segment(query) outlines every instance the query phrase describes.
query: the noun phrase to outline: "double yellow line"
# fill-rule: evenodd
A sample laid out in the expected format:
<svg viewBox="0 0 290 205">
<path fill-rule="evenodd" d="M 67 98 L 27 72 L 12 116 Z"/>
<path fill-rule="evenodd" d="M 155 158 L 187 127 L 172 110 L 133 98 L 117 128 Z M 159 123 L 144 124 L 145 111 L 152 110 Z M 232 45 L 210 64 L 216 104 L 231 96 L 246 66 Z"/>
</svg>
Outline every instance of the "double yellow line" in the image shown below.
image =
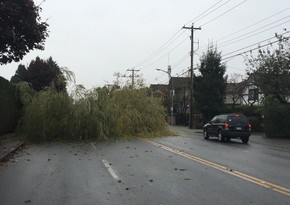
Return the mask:
<svg viewBox="0 0 290 205">
<path fill-rule="evenodd" d="M 240 178 L 253 183 L 280 193 L 286 195 L 290 197 L 290 189 L 285 188 L 269 182 L 263 180 L 243 173 L 234 170 L 224 166 L 206 160 L 192 155 L 174 148 L 166 146 L 162 144 L 146 139 L 141 139 L 145 142 L 160 148 L 176 154 L 185 157 L 189 159 L 200 163 L 218 170 L 222 171 L 226 173 Z"/>
</svg>

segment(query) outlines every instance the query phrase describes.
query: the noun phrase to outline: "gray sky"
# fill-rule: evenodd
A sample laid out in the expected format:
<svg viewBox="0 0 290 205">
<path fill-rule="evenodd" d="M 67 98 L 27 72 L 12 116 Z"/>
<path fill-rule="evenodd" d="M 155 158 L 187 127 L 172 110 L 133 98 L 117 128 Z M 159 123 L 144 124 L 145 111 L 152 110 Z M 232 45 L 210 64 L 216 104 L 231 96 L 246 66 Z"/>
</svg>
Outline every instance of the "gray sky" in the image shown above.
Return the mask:
<svg viewBox="0 0 290 205">
<path fill-rule="evenodd" d="M 199 63 L 199 58 L 206 49 L 209 42 L 213 42 L 226 58 L 258 46 L 257 43 L 273 37 L 275 33 L 285 33 L 285 28 L 290 31 L 290 0 L 151 0 L 47 0 L 41 4 L 42 10 L 41 15 L 43 20 L 48 19 L 50 35 L 46 42 L 44 51 L 35 50 L 26 55 L 22 61 L 1 66 L 0 75 L 10 80 L 20 63 L 26 65 L 37 56 L 45 60 L 51 56 L 62 67 L 67 67 L 75 73 L 78 84 L 82 84 L 87 88 L 113 83 L 115 71 L 128 75 L 131 74 L 125 70 L 134 68 L 141 70 L 137 73 L 142 75 L 147 85 L 168 82 L 168 76 L 164 73 L 154 70 L 158 68 L 166 70 L 168 65 L 172 65 L 172 76 L 177 76 L 185 72 L 190 65 L 190 31 L 181 29 L 184 25 L 189 26 L 195 21 L 194 27 L 201 26 L 201 30 L 194 33 L 196 43 L 194 45 L 196 49 L 194 61 L 195 65 Z M 236 57 L 227 61 L 227 74 L 238 73 L 244 74 L 246 68 L 243 57 Z M 253 44 L 256 45 L 234 53 L 230 53 Z M 195 18 L 206 11 L 205 15 Z M 36 5 L 42 0 L 35 0 Z M 264 41 L 261 45 L 266 44 L 270 41 Z M 285 36 L 290 36 L 289 32 Z"/>
</svg>

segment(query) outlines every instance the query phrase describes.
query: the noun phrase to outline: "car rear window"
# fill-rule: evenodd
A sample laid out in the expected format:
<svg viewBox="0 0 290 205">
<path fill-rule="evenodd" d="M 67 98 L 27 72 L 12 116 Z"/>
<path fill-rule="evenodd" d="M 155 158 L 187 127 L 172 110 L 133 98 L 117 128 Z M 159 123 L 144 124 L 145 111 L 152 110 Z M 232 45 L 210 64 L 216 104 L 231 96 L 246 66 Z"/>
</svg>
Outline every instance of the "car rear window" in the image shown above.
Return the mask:
<svg viewBox="0 0 290 205">
<path fill-rule="evenodd" d="M 231 124 L 246 124 L 248 123 L 248 119 L 244 116 L 229 116 L 228 119 L 228 123 Z"/>
</svg>

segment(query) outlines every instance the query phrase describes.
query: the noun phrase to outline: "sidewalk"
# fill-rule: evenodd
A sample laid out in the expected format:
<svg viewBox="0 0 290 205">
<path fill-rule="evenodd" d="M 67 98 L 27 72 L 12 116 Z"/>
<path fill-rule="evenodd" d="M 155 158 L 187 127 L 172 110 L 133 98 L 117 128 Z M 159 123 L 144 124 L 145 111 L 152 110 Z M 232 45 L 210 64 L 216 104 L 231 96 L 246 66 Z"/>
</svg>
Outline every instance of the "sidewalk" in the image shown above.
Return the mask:
<svg viewBox="0 0 290 205">
<path fill-rule="evenodd" d="M 269 146 L 272 146 L 290 150 L 290 138 L 267 138 L 264 133 L 255 132 L 251 134 L 249 142 L 250 143 L 252 142 Z M 188 127 L 180 126 L 169 126 L 169 130 L 170 129 L 176 132 L 181 136 L 194 136 L 195 133 L 200 134 L 201 139 L 203 137 L 202 135 L 203 133 L 202 129 L 189 129 Z"/>
<path fill-rule="evenodd" d="M 7 159 L 9 156 L 10 155 L 22 146 L 24 145 L 24 143 L 15 138 L 14 134 L 9 134 L 1 136 L 0 137 L 0 162 L 1 162 Z"/>
</svg>

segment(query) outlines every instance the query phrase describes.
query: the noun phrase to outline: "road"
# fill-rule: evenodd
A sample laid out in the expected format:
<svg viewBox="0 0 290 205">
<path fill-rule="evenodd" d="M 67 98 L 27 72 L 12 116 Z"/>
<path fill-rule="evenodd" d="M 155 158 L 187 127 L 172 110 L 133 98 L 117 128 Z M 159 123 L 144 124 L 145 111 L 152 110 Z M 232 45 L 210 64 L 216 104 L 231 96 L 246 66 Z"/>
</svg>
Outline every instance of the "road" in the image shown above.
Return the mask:
<svg viewBox="0 0 290 205">
<path fill-rule="evenodd" d="M 236 204 L 272 204 L 290 204 L 290 157 L 289 140 L 279 144 L 263 143 L 253 139 L 246 145 L 237 140 L 227 143 L 219 143 L 216 139 L 204 140 L 201 134 L 185 128 L 175 127 L 181 136 L 164 137 L 145 140 L 140 139 L 129 141 L 124 141 L 105 143 L 73 143 L 69 144 L 55 143 L 40 145 L 28 145 L 17 153 L 7 162 L 0 166 L 0 205 L 27 204 L 39 204 L 43 205 L 59 204 L 63 205 L 86 204 L 147 204 L 151 205 L 184 204 Z"/>
</svg>

